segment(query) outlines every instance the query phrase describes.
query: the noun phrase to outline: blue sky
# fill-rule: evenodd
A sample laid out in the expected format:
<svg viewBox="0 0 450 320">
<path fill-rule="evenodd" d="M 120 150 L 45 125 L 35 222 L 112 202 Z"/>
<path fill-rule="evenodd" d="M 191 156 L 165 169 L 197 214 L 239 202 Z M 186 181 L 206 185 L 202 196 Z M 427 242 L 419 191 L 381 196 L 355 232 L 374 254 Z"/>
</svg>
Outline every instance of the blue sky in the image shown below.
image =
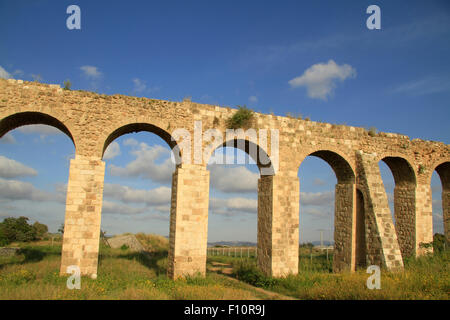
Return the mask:
<svg viewBox="0 0 450 320">
<path fill-rule="evenodd" d="M 449 142 L 450 134 L 448 129 L 450 90 L 450 4 L 445 1 L 314 1 L 222 1 L 0 1 L 0 77 L 62 84 L 68 78 L 74 88 L 109 94 L 116 93 L 177 101 L 189 96 L 193 101 L 227 106 L 246 105 L 257 111 L 284 115 L 288 112 L 309 117 L 313 120 L 364 127 L 375 127 L 381 131 L 402 133 L 410 137 Z M 46 223 L 55 231 L 64 218 L 64 190 L 68 175 L 68 162 L 75 150 L 69 138 L 54 130 L 40 126 L 16 129 L 0 140 L 0 155 L 5 167 L 0 169 L 3 194 L 0 204 L 0 216 L 25 215 Z M 106 189 L 102 227 L 110 233 L 143 231 L 168 234 L 168 214 L 166 200 L 170 169 L 168 148 L 161 139 L 148 132 L 119 137 L 110 151 L 105 177 Z M 256 240 L 256 218 L 255 209 L 257 169 L 255 165 L 211 168 L 211 191 L 209 240 Z M 301 192 L 305 192 L 300 219 L 303 241 L 319 240 L 318 229 L 333 230 L 333 191 L 336 180 L 330 167 L 319 159 L 307 158 L 300 168 Z M 81 8 L 81 30 L 68 30 L 66 8 L 75 3 Z M 375 3 L 381 8 L 381 30 L 368 30 L 366 8 Z M 432 182 L 437 231 L 442 228 L 439 179 L 434 175 Z M 219 177 L 225 170 L 228 176 L 238 175 L 246 177 L 244 187 L 231 185 Z M 388 168 L 380 164 L 388 195 L 394 184 Z M 19 170 L 14 174 L 5 170 L 13 167 Z M 332 238 L 331 230 L 324 237 Z"/>
</svg>

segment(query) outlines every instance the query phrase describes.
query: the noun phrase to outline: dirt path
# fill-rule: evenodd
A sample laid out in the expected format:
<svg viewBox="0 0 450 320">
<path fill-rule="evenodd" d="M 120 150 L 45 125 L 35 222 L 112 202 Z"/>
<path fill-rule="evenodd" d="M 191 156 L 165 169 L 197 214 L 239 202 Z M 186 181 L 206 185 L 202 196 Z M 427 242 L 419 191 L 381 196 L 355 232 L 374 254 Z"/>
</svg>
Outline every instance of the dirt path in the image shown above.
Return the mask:
<svg viewBox="0 0 450 320">
<path fill-rule="evenodd" d="M 297 300 L 297 299 L 277 293 L 253 286 L 247 283 L 241 281 L 231 276 L 232 272 L 232 265 L 230 264 L 216 262 L 212 262 L 212 267 L 209 267 L 208 270 L 209 271 L 215 272 L 225 277 L 230 280 L 241 284 L 250 289 L 252 289 L 267 296 L 271 299 L 278 300 Z"/>
</svg>

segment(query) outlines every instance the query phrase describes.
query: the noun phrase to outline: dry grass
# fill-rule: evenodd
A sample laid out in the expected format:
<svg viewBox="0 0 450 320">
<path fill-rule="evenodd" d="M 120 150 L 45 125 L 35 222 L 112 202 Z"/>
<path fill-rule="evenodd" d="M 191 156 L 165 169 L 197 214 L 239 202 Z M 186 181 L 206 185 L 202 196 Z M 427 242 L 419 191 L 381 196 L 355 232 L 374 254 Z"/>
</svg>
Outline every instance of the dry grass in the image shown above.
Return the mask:
<svg viewBox="0 0 450 320">
<path fill-rule="evenodd" d="M 147 251 L 153 252 L 158 251 L 167 251 L 169 247 L 169 243 L 168 239 L 160 235 L 152 234 L 137 233 L 136 237 L 141 243 Z"/>
<path fill-rule="evenodd" d="M 187 299 L 192 300 L 215 299 L 274 299 L 274 296 L 216 273 L 207 273 L 206 277 L 193 277 L 174 281 L 166 277 L 167 263 L 167 251 L 160 249 L 167 245 L 167 239 L 150 235 L 140 236 L 155 248 L 151 255 L 125 250 L 101 247 L 99 261 L 98 280 L 82 277 L 81 290 L 69 290 L 66 286 L 67 277 L 59 277 L 59 271 L 61 246 L 35 245 L 24 247 L 20 255 L 12 257 L 0 257 L 0 299 Z M 307 257 L 301 257 L 298 275 L 277 279 L 262 276 L 255 267 L 255 259 L 243 259 L 231 257 L 209 257 L 208 264 L 217 261 L 232 264 L 237 275 L 242 279 L 252 284 L 283 295 L 301 299 L 429 299 L 449 300 L 450 296 L 450 251 L 439 254 L 406 260 L 404 272 L 393 273 L 382 271 L 381 290 L 368 290 L 365 284 L 369 275 L 363 270 L 353 273 L 332 274 L 329 270 L 331 262 L 316 252 L 312 261 Z"/>
<path fill-rule="evenodd" d="M 270 299 L 270 297 L 242 283 L 237 283 L 221 275 L 210 273 L 204 278 L 196 277 L 174 281 L 166 277 L 167 252 L 157 251 L 150 255 L 134 252 L 129 250 L 113 249 L 102 247 L 99 262 L 98 278 L 94 280 L 87 277 L 82 277 L 80 290 L 69 290 L 66 286 L 67 277 L 59 277 L 59 271 L 61 246 L 33 246 L 27 246 L 21 255 L 14 257 L 1 257 L 0 262 L 0 299 L 25 299 L 29 300 L 38 299 L 42 300 L 53 299 L 150 299 L 154 300 L 163 299 L 186 299 L 193 300 L 214 299 Z M 149 236 L 158 243 L 163 244 L 162 240 L 157 237 Z"/>
<path fill-rule="evenodd" d="M 334 274 L 330 272 L 330 266 L 323 257 L 321 261 L 317 256 L 315 262 L 311 263 L 306 259 L 300 260 L 299 275 L 292 275 L 285 278 L 277 279 L 266 277 L 257 269 L 255 261 L 251 260 L 235 264 L 234 273 L 242 280 L 275 292 L 301 299 L 334 299 L 365 300 L 372 299 L 395 300 L 414 299 L 425 300 L 429 299 L 450 300 L 450 252 L 448 251 L 405 261 L 405 269 L 401 272 L 389 272 L 385 270 L 381 270 L 381 289 L 369 290 L 366 285 L 369 276 L 364 269 L 353 273 L 344 273 Z"/>
</svg>

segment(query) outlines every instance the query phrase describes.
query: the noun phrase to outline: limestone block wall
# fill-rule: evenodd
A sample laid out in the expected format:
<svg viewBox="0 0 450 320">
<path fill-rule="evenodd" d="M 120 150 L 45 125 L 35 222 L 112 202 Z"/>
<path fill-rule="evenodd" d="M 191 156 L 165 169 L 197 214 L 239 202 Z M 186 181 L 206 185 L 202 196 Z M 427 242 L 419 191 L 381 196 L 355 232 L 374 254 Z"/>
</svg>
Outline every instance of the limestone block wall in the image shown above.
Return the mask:
<svg viewBox="0 0 450 320">
<path fill-rule="evenodd" d="M 258 249 L 261 253 L 259 263 L 266 273 L 277 275 L 296 272 L 298 249 L 298 168 L 307 156 L 319 156 L 333 168 L 340 186 L 336 188 L 336 237 L 339 254 L 335 262 L 345 269 L 353 263 L 358 242 L 354 232 L 356 223 L 353 215 L 351 250 L 347 245 L 350 232 L 350 187 L 340 184 L 353 184 L 356 176 L 357 186 L 364 195 L 365 238 L 368 263 L 384 262 L 390 269 L 401 265 L 400 247 L 403 251 L 420 253 L 419 243 L 432 241 L 432 215 L 430 181 L 434 169 L 438 172 L 443 185 L 442 201 L 446 238 L 450 239 L 450 146 L 445 143 L 415 139 L 399 134 L 381 132 L 370 135 L 365 128 L 318 122 L 255 112 L 252 127 L 256 129 L 279 134 L 254 142 L 270 157 L 271 163 L 278 169 L 272 178 L 265 178 L 272 173 L 264 172 L 259 184 L 258 207 Z M 125 96 L 120 94 L 108 95 L 78 90 L 63 90 L 60 86 L 10 79 L 0 79 L 0 137 L 9 131 L 26 124 L 46 124 L 58 128 L 72 140 L 77 156 L 71 165 L 71 174 L 67 197 L 66 220 L 67 235 L 63 246 L 62 271 L 68 264 L 80 264 L 85 273 L 95 273 L 95 255 L 100 227 L 101 198 L 103 183 L 104 165 L 101 161 L 105 148 L 115 139 L 124 134 L 136 131 L 147 131 L 157 134 L 172 148 L 182 145 L 191 145 L 191 153 L 183 152 L 184 159 L 204 159 L 202 164 L 179 167 L 174 175 L 172 195 L 169 272 L 174 278 L 185 273 L 203 272 L 206 255 L 208 184 L 203 173 L 208 159 L 195 151 L 195 141 L 181 139 L 173 133 L 179 127 L 194 138 L 194 128 L 201 122 L 202 130 L 217 129 L 222 136 L 226 136 L 226 120 L 236 112 L 233 108 L 201 104 L 189 101 L 178 102 Z M 387 158 L 392 160 L 390 167 L 396 180 L 396 214 L 399 227 L 397 237 L 390 215 L 385 192 L 379 173 L 378 162 Z M 375 156 L 359 158 L 359 152 Z M 396 166 L 399 159 L 408 166 Z M 82 161 L 89 161 L 89 169 L 80 169 L 87 164 Z M 92 176 L 98 184 L 92 187 Z M 199 144 L 204 147 L 208 141 Z"/>
<path fill-rule="evenodd" d="M 172 190 L 169 243 L 168 264 L 168 276 L 174 279 L 188 275 L 205 274 L 206 270 L 207 241 L 208 221 L 209 189 L 209 173 L 204 166 L 198 165 L 184 165 L 177 167 L 173 175 L 172 184 Z"/>
<path fill-rule="evenodd" d="M 272 233 L 273 209 L 273 176 L 262 176 L 258 181 L 258 200 L 257 235 L 257 257 L 258 265 L 265 274 L 272 274 L 272 237 L 273 237 Z"/>
<path fill-rule="evenodd" d="M 414 186 L 396 186 L 394 189 L 394 208 L 395 226 L 397 237 L 402 255 L 403 258 L 409 257 L 416 254 L 416 191 Z"/>
<path fill-rule="evenodd" d="M 344 271 L 353 271 L 355 268 L 355 262 L 354 243 L 353 238 L 356 237 L 354 221 L 356 213 L 356 189 L 355 184 L 337 184 L 335 188 L 335 215 L 334 226 L 335 224 L 334 239 L 335 242 L 334 247 L 333 270 L 337 272 Z"/>
<path fill-rule="evenodd" d="M 421 255 L 427 252 L 431 252 L 433 248 L 427 248 L 419 246 L 422 243 L 429 243 L 433 241 L 433 231 L 432 200 L 432 195 L 431 186 L 428 184 L 420 184 L 416 187 L 415 202 L 416 209 L 415 220 L 415 238 L 411 234 L 411 239 L 415 239 L 415 251 L 416 255 Z M 406 234 L 406 239 L 408 238 L 408 234 Z"/>
<path fill-rule="evenodd" d="M 447 245 L 450 245 L 450 161 L 437 165 L 436 170 L 440 177 L 442 184 L 442 206 L 444 225 L 444 231 L 446 239 Z"/>
<path fill-rule="evenodd" d="M 401 253 L 391 215 L 386 194 L 380 174 L 376 155 L 359 152 L 358 157 L 359 174 L 357 177 L 358 185 L 365 191 L 366 197 L 366 214 L 368 226 L 367 234 L 368 238 L 367 253 L 368 251 L 368 263 L 385 266 L 388 270 L 395 270 L 403 267 L 403 262 Z"/>
<path fill-rule="evenodd" d="M 295 172 L 288 172 L 273 176 L 262 176 L 258 182 L 258 265 L 265 274 L 275 276 L 284 276 L 298 273 L 298 259 L 299 217 L 298 213 L 299 209 L 299 182 Z"/>
<path fill-rule="evenodd" d="M 444 227 L 444 231 L 446 239 L 447 244 L 450 244 L 450 190 L 444 190 L 442 193 L 442 205 L 443 211 Z"/>
<path fill-rule="evenodd" d="M 88 275 L 97 275 L 97 270 L 100 234 L 101 214 L 104 180 L 105 163 L 97 158 L 76 155 L 70 162 L 69 180 L 67 190 L 65 224 L 63 237 L 62 256 L 60 273 L 65 274 L 68 266 L 72 265 L 76 265 L 80 267 L 81 274 Z"/>
</svg>

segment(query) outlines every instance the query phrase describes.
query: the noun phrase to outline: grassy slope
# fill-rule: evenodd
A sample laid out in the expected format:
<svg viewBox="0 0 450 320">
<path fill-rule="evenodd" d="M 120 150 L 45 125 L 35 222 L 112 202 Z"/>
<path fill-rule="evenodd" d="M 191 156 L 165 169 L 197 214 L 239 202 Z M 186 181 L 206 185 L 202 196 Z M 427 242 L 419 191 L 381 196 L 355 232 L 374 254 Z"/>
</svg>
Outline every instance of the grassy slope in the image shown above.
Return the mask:
<svg viewBox="0 0 450 320">
<path fill-rule="evenodd" d="M 405 261 L 405 271 L 393 273 L 381 269 L 381 289 L 369 290 L 366 285 L 367 280 L 370 275 L 364 270 L 360 270 L 354 273 L 348 273 L 334 274 L 330 272 L 331 264 L 323 254 L 317 254 L 311 261 L 308 255 L 300 259 L 299 274 L 294 276 L 289 276 L 283 279 L 275 279 L 264 276 L 257 270 L 255 260 L 249 260 L 241 262 L 234 261 L 234 273 L 241 280 L 269 290 L 300 299 L 431 299 L 448 300 L 450 296 L 450 250 L 445 251 L 447 252 Z"/>
<path fill-rule="evenodd" d="M 238 283 L 216 273 L 208 273 L 206 278 L 193 277 L 189 279 L 173 281 L 166 277 L 167 259 L 167 240 L 149 235 L 137 236 L 151 252 L 151 256 L 130 251 L 101 247 L 99 262 L 98 280 L 82 277 L 81 290 L 70 290 L 66 288 L 66 277 L 59 277 L 60 252 L 61 248 L 60 243 L 51 247 L 48 242 L 25 246 L 21 255 L 14 257 L 0 257 L 0 299 L 194 299 L 270 299 L 275 297 L 255 290 L 242 283 Z M 406 261 L 405 271 L 400 273 L 382 272 L 381 290 L 368 290 L 365 284 L 369 275 L 363 270 L 354 273 L 330 274 L 331 261 L 319 252 L 313 252 L 312 262 L 308 252 L 301 252 L 299 274 L 282 279 L 274 279 L 265 277 L 255 269 L 255 259 L 248 259 L 214 256 L 208 258 L 208 265 L 215 261 L 234 265 L 234 273 L 241 279 L 254 285 L 285 295 L 305 299 L 450 299 L 450 252 Z"/>
<path fill-rule="evenodd" d="M 94 280 L 87 277 L 82 277 L 81 290 L 69 290 L 66 286 L 67 277 L 59 277 L 59 270 L 61 246 L 41 245 L 24 245 L 22 254 L 14 257 L 0 257 L 0 299 L 187 299 L 191 300 L 204 299 L 270 299 L 271 297 L 254 289 L 243 283 L 238 283 L 218 274 L 208 274 L 206 278 L 194 277 L 183 280 L 172 281 L 166 277 L 167 252 L 162 250 L 154 252 L 151 257 L 147 255 L 125 250 L 101 247 L 99 262 L 98 279 Z M 155 244 L 160 240 L 155 239 Z"/>
</svg>

